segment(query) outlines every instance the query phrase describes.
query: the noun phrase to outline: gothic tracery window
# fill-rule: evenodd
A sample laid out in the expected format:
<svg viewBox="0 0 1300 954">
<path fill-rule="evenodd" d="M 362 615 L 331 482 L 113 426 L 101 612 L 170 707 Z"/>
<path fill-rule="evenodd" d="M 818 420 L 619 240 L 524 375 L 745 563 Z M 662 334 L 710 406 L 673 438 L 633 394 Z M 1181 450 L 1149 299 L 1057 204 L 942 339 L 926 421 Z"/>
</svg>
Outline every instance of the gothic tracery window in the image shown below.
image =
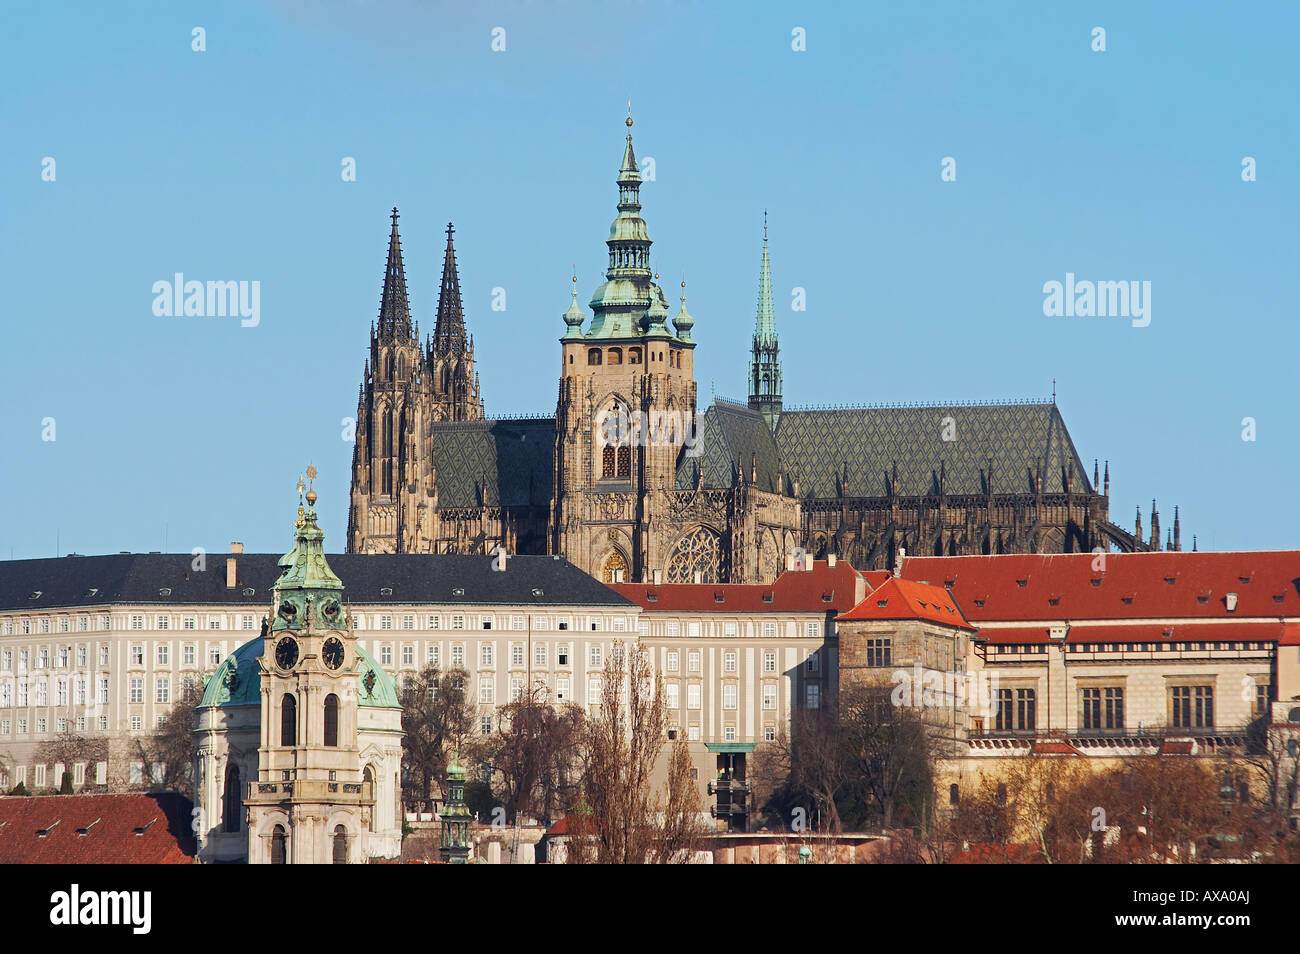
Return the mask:
<svg viewBox="0 0 1300 954">
<path fill-rule="evenodd" d="M 615 477 L 616 459 L 615 447 L 607 445 L 602 450 L 602 478 L 611 478 Z"/>
<path fill-rule="evenodd" d="M 721 538 L 715 531 L 703 526 L 698 526 L 678 539 L 668 558 L 667 581 L 671 583 L 695 583 L 697 572 L 701 583 L 721 583 L 722 571 L 722 553 Z"/>
<path fill-rule="evenodd" d="M 626 583 L 627 564 L 625 558 L 618 550 L 613 550 L 605 560 L 601 575 L 602 581 L 606 583 Z"/>
</svg>

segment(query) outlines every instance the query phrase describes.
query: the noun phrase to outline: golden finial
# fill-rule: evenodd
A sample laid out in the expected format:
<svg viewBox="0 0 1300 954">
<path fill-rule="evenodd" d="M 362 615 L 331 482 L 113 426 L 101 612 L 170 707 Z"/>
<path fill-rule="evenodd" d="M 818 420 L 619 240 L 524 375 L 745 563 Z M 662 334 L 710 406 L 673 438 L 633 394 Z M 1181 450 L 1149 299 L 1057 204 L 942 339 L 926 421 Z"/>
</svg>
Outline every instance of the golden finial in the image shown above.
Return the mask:
<svg viewBox="0 0 1300 954">
<path fill-rule="evenodd" d="M 306 495 L 306 499 L 308 507 L 313 507 L 317 499 L 317 495 L 313 487 L 309 486 Z M 308 466 L 306 473 L 310 483 L 314 483 L 314 479 L 317 474 L 317 469 L 312 465 Z"/>
<path fill-rule="evenodd" d="M 631 115 L 631 100 L 630 95 L 627 102 L 628 115 L 626 120 L 626 124 L 629 129 L 633 126 L 633 121 Z"/>
</svg>

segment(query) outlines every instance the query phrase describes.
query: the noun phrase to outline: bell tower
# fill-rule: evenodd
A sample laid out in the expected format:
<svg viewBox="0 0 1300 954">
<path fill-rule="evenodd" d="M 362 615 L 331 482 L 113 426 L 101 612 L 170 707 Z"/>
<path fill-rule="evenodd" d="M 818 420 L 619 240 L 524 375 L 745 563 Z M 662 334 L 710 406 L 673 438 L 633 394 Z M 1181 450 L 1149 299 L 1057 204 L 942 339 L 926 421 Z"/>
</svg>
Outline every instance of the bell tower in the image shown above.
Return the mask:
<svg viewBox="0 0 1300 954">
<path fill-rule="evenodd" d="M 367 838 L 375 805 L 374 782 L 363 777 L 358 739 L 358 705 L 361 680 L 377 678 L 372 670 L 366 670 L 343 601 L 343 584 L 327 564 L 314 505 L 318 496 L 309 486 L 304 497 L 302 480 L 294 547 L 278 561 L 282 573 L 274 584 L 271 622 L 263 620 L 260 671 L 260 736 L 257 779 L 247 787 L 248 863 L 364 863 L 369 857 Z M 315 467 L 307 468 L 308 479 L 314 481 Z"/>
<path fill-rule="evenodd" d="M 629 115 L 624 153 L 616 181 L 619 193 L 617 214 L 609 231 L 606 279 L 592 295 L 590 326 L 583 332 L 586 315 L 577 300 L 576 276 L 570 306 L 562 317 L 567 329 L 561 340 L 561 372 L 556 417 L 555 472 L 551 519 L 551 548 L 601 580 L 630 582 L 645 578 L 651 568 L 662 565 L 664 543 L 656 516 L 664 511 L 675 488 L 678 458 L 695 433 L 696 397 L 691 330 L 695 322 L 685 308 L 684 282 L 681 308 L 669 326 L 668 301 L 651 266 L 649 230 L 642 215 L 639 192 L 642 182 L 634 149 Z"/>
</svg>

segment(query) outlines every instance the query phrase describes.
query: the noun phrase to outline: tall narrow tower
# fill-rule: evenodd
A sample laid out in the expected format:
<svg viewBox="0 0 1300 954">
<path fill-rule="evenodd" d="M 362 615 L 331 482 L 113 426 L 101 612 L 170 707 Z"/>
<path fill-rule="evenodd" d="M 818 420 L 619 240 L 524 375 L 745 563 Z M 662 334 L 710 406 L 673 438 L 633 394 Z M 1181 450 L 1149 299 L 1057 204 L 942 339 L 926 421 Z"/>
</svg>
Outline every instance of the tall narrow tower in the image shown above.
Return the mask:
<svg viewBox="0 0 1300 954">
<path fill-rule="evenodd" d="M 430 457 L 425 448 L 429 415 L 428 387 L 418 337 L 418 325 L 411 319 L 397 219 L 399 214 L 394 207 L 377 329 L 372 326 L 369 357 L 364 369 L 357 410 L 347 548 L 351 552 L 403 552 L 417 549 L 424 501 L 432 489 Z"/>
<path fill-rule="evenodd" d="M 561 374 L 557 407 L 554 492 L 551 520 L 551 548 L 604 581 L 640 580 L 650 567 L 662 566 L 663 533 L 654 515 L 666 511 L 668 494 L 675 490 L 677 462 L 688 434 L 694 434 L 696 405 L 691 328 L 695 322 L 683 306 L 670 328 L 668 302 L 649 261 L 652 241 L 640 210 L 640 177 L 631 134 L 631 115 L 617 182 L 619 193 L 617 213 L 607 237 L 608 263 L 605 279 L 589 302 L 593 317 L 585 333 L 575 285 L 572 302 L 563 319 L 568 328 L 561 340 Z"/>
<path fill-rule="evenodd" d="M 761 413 L 771 429 L 775 430 L 782 408 L 782 379 L 777 334 L 775 328 L 766 217 L 764 213 L 764 232 L 756 322 L 752 343 L 748 403 L 750 408 Z"/>
<path fill-rule="evenodd" d="M 473 339 L 466 332 L 453 239 L 454 227 L 448 222 L 447 238 L 434 334 L 427 347 L 427 362 L 431 378 L 432 406 L 432 420 L 481 420 L 485 414 L 475 367 Z"/>
<path fill-rule="evenodd" d="M 248 814 L 248 863 L 364 863 L 369 857 L 367 838 L 376 801 L 372 781 L 363 780 L 358 735 L 359 674 L 376 680 L 374 673 L 363 674 L 364 664 L 343 603 L 343 585 L 327 564 L 314 506 L 317 494 L 308 489 L 305 508 L 300 504 L 293 548 L 278 562 L 282 572 L 273 589 L 273 623 L 263 625 L 263 645 L 259 661 L 261 702 L 257 784 L 249 785 L 245 804 Z"/>
</svg>

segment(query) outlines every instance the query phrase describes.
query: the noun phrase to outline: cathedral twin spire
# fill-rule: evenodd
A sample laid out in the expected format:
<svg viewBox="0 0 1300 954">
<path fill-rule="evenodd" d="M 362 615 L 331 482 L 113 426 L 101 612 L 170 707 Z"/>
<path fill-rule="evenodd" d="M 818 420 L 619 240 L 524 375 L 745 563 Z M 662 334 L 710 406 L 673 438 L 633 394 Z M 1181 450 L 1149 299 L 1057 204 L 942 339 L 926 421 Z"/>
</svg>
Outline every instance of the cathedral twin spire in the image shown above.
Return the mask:
<svg viewBox="0 0 1300 954">
<path fill-rule="evenodd" d="M 753 336 L 749 377 L 749 406 L 762 414 L 771 429 L 775 429 L 782 408 L 782 375 L 779 357 L 779 346 L 775 327 L 766 216 L 764 212 L 764 232 L 756 322 Z"/>
<path fill-rule="evenodd" d="M 398 212 L 395 206 L 391 214 L 392 223 L 379 318 L 379 336 L 388 340 L 396 337 L 409 338 L 413 335 L 398 225 Z"/>
</svg>

